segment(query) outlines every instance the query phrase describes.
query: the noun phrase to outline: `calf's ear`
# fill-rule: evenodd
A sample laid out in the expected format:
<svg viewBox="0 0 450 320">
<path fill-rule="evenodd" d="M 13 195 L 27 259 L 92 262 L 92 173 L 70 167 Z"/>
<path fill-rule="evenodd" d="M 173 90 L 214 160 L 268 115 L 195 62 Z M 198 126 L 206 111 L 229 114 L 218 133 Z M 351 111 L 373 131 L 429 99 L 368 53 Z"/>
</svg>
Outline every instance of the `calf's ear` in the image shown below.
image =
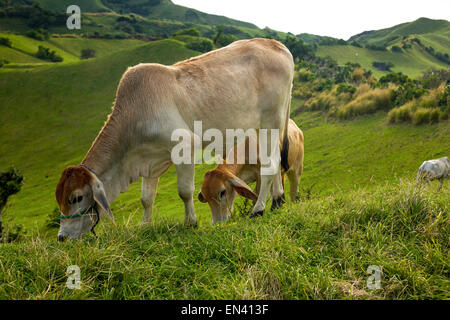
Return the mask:
<svg viewBox="0 0 450 320">
<path fill-rule="evenodd" d="M 230 181 L 234 189 L 238 194 L 255 202 L 257 201 L 258 197 L 244 181 L 237 177 L 235 175 Z"/>
<path fill-rule="evenodd" d="M 203 203 L 206 203 L 207 202 L 202 193 L 203 192 L 199 192 L 198 195 L 198 200 Z"/>
</svg>

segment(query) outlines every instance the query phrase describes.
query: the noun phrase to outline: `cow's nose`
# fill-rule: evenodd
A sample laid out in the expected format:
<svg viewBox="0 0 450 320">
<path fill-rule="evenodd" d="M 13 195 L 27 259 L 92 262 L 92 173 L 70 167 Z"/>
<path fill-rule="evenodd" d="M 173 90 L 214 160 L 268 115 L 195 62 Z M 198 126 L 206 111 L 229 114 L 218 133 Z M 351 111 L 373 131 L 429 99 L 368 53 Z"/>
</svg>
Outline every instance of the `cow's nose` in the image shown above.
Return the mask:
<svg viewBox="0 0 450 320">
<path fill-rule="evenodd" d="M 65 240 L 65 236 L 61 235 L 58 235 L 58 241 L 61 242 Z"/>
</svg>

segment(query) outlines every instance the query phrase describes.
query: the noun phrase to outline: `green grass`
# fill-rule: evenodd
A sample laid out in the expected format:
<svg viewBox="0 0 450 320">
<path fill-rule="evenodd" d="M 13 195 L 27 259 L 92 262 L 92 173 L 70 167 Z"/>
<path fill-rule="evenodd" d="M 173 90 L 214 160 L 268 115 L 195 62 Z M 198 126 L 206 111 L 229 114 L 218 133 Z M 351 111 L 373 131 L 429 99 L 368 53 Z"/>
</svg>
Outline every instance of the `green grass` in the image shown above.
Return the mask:
<svg viewBox="0 0 450 320">
<path fill-rule="evenodd" d="M 437 194 L 430 189 L 417 188 L 410 182 L 377 186 L 374 190 L 357 189 L 349 193 L 308 200 L 258 218 L 238 217 L 229 222 L 214 226 L 206 225 L 197 230 L 184 227 L 180 222 L 172 219 L 159 219 L 155 224 L 140 227 L 131 222 L 114 227 L 107 223 L 102 223 L 99 229 L 99 238 L 95 239 L 89 235 L 82 241 L 69 241 L 57 244 L 56 239 L 46 240 L 34 233 L 27 242 L 0 246 L 0 299 L 449 299 L 448 278 L 449 190 Z M 65 287 L 67 277 L 65 273 L 68 265 L 79 265 L 81 272 L 81 290 L 70 290 Z M 368 275 L 366 271 L 369 265 L 378 265 L 382 271 L 381 289 L 371 291 L 366 285 Z"/>
<path fill-rule="evenodd" d="M 12 43 L 12 48 L 17 51 L 26 54 L 33 56 L 36 54 L 40 45 L 51 49 L 57 52 L 55 53 L 60 56 L 64 59 L 64 62 L 74 62 L 80 59 L 76 56 L 68 52 L 64 49 L 54 45 L 49 41 L 41 41 L 31 38 L 25 36 L 7 33 L 0 33 L 0 37 L 6 37 L 10 39 Z M 46 62 L 46 61 L 38 59 L 42 62 Z M 15 62 L 14 60 L 10 62 Z"/>
<path fill-rule="evenodd" d="M 385 51 L 370 50 L 365 48 L 360 48 L 349 45 L 343 46 L 336 45 L 334 46 L 318 46 L 317 55 L 322 57 L 329 56 L 338 61 L 338 63 L 342 65 L 347 62 L 358 63 L 365 69 L 372 70 L 373 74 L 378 78 L 390 72 L 376 70 L 372 65 L 373 61 L 384 62 L 392 62 L 394 66 L 391 71 L 400 72 L 414 78 L 420 76 L 421 73 L 431 68 L 440 69 L 447 69 L 448 65 L 438 60 L 414 44 L 411 49 L 407 49 L 400 53 Z"/>
<path fill-rule="evenodd" d="M 349 39 L 351 41 L 355 40 L 361 43 L 370 43 L 380 45 L 400 40 L 403 36 L 431 34 L 447 34 L 450 30 L 450 23 L 446 20 L 434 20 L 426 18 L 420 18 L 414 21 L 400 24 L 389 28 L 366 32 L 354 36 Z"/>
<path fill-rule="evenodd" d="M 94 49 L 96 52 L 96 57 L 102 57 L 100 56 L 110 55 L 111 53 L 125 49 L 129 49 L 145 43 L 141 40 L 129 39 L 97 39 L 75 38 L 53 38 L 48 41 L 57 47 L 70 53 L 75 56 L 80 58 L 81 54 L 81 50 L 86 49 Z"/>
</svg>

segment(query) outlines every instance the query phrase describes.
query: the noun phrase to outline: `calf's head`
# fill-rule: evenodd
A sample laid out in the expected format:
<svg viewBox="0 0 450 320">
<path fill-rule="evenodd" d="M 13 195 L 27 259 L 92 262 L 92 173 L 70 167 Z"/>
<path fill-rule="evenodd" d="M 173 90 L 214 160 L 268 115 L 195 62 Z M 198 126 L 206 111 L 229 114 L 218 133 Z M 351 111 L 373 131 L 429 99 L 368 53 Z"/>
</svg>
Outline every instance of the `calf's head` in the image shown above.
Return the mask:
<svg viewBox="0 0 450 320">
<path fill-rule="evenodd" d="M 60 229 L 58 235 L 58 240 L 62 241 L 66 238 L 79 238 L 93 229 L 100 219 L 105 213 L 114 221 L 113 216 L 108 203 L 103 185 L 93 172 L 82 166 L 69 166 L 63 172 L 59 181 L 55 194 L 60 210 Z"/>
<path fill-rule="evenodd" d="M 215 223 L 228 220 L 233 210 L 233 204 L 237 193 L 238 194 L 253 201 L 256 201 L 258 197 L 249 187 L 244 181 L 227 171 L 225 171 L 216 169 L 206 172 L 201 190 L 201 191 L 198 195 L 199 202 L 207 203 L 210 207 L 212 215 L 212 223 L 215 224 Z"/>
</svg>

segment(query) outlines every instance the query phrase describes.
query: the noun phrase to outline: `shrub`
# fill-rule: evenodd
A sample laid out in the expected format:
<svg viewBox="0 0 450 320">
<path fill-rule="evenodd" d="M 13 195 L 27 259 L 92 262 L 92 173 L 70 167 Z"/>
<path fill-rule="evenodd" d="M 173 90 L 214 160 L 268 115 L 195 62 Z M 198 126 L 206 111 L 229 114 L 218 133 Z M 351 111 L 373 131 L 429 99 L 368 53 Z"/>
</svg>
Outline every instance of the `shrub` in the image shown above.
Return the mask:
<svg viewBox="0 0 450 320">
<path fill-rule="evenodd" d="M 10 39 L 6 37 L 0 37 L 0 45 L 6 46 L 8 47 L 12 47 L 12 43 Z"/>
<path fill-rule="evenodd" d="M 409 103 L 404 105 L 404 106 L 394 108 L 388 112 L 388 121 L 391 123 L 410 122 L 412 119 L 412 110 L 415 110 L 415 106 L 413 101 Z"/>
<path fill-rule="evenodd" d="M 47 219 L 45 223 L 46 228 L 50 229 L 53 228 L 59 228 L 60 224 L 60 220 L 59 215 L 60 217 L 60 212 L 58 208 L 55 208 L 52 212 L 47 215 Z"/>
<path fill-rule="evenodd" d="M 361 82 L 364 78 L 365 76 L 365 72 L 362 68 L 358 68 L 358 67 L 354 69 L 352 75 L 353 81 L 357 82 Z"/>
<path fill-rule="evenodd" d="M 390 71 L 393 66 L 394 68 L 394 64 L 391 62 L 380 62 L 374 61 L 372 64 L 373 67 L 381 71 Z"/>
<path fill-rule="evenodd" d="M 372 50 L 381 51 L 387 51 L 386 47 L 384 46 L 377 45 L 371 44 L 367 44 L 365 47 L 368 49 Z"/>
<path fill-rule="evenodd" d="M 37 57 L 44 60 L 49 60 L 53 62 L 62 62 L 63 60 L 63 58 L 57 55 L 55 51 L 50 51 L 50 49 L 42 46 L 39 46 L 38 51 L 36 54 L 36 58 Z"/>
<path fill-rule="evenodd" d="M 313 73 L 310 71 L 306 69 L 302 68 L 297 73 L 297 77 L 300 82 L 306 82 L 314 80 L 315 77 Z"/>
<path fill-rule="evenodd" d="M 433 108 L 430 113 L 430 124 L 434 124 L 439 122 L 440 116 L 440 112 L 438 108 Z"/>
<path fill-rule="evenodd" d="M 187 48 L 204 53 L 207 52 L 211 51 L 213 48 L 213 44 L 211 40 L 207 39 L 199 39 L 188 43 L 186 46 Z"/>
<path fill-rule="evenodd" d="M 174 33 L 174 36 L 181 35 L 187 35 L 199 37 L 200 36 L 200 32 L 195 28 L 189 28 L 187 29 L 183 29 L 178 31 Z"/>
<path fill-rule="evenodd" d="M 0 68 L 9 63 L 9 61 L 5 60 L 0 60 Z"/>
<path fill-rule="evenodd" d="M 92 58 L 96 56 L 96 51 L 94 49 L 86 48 L 88 49 L 83 49 L 81 52 L 81 59 L 85 59 Z"/>
<path fill-rule="evenodd" d="M 2 230 L 3 230 L 1 217 L 3 208 L 5 207 L 9 197 L 19 192 L 23 184 L 23 177 L 17 169 L 13 168 L 9 168 L 8 170 L 4 171 L 0 171 L 0 237 L 2 234 Z"/>
<path fill-rule="evenodd" d="M 49 39 L 50 36 L 49 31 L 43 29 L 40 29 L 36 30 L 31 30 L 25 33 L 25 35 L 31 38 L 33 38 L 37 40 L 42 41 Z"/>
<path fill-rule="evenodd" d="M 394 52 L 400 53 L 404 50 L 401 49 L 401 47 L 395 45 L 391 47 L 391 51 Z"/>
<path fill-rule="evenodd" d="M 355 116 L 373 113 L 379 110 L 385 110 L 389 108 L 392 97 L 392 93 L 390 89 L 382 89 L 376 88 L 358 96 L 353 100 L 346 104 L 338 108 L 336 116 L 341 119 L 347 119 L 351 118 Z"/>
<path fill-rule="evenodd" d="M 415 125 L 418 125 L 428 123 L 430 122 L 430 117 L 431 111 L 428 109 L 422 108 L 418 108 L 414 113 L 412 117 L 412 120 Z"/>
<path fill-rule="evenodd" d="M 337 88 L 336 90 L 337 94 L 346 93 L 350 93 L 351 95 L 356 92 L 356 87 L 353 86 L 348 84 L 341 83 L 337 86 Z"/>
</svg>

